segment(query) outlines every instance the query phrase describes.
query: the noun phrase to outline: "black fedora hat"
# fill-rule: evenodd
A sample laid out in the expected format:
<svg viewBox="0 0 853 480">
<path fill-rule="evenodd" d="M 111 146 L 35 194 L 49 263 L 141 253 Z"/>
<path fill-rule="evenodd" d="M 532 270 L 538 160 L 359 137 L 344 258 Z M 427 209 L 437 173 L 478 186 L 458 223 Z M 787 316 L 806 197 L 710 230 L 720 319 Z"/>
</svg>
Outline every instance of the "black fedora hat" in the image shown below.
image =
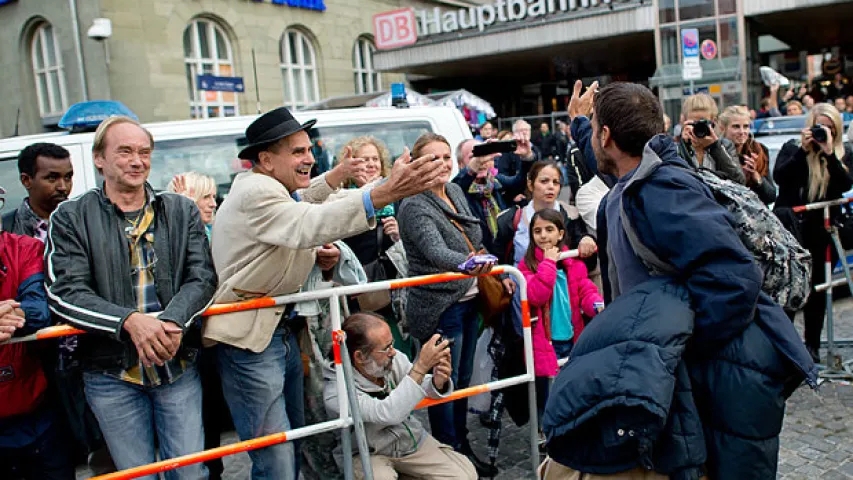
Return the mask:
<svg viewBox="0 0 853 480">
<path fill-rule="evenodd" d="M 281 139 L 297 132 L 309 129 L 317 122 L 313 119 L 301 124 L 297 121 L 286 107 L 280 107 L 262 115 L 248 126 L 245 133 L 246 145 L 237 156 L 242 159 L 256 160 L 257 154 L 264 148 Z"/>
</svg>

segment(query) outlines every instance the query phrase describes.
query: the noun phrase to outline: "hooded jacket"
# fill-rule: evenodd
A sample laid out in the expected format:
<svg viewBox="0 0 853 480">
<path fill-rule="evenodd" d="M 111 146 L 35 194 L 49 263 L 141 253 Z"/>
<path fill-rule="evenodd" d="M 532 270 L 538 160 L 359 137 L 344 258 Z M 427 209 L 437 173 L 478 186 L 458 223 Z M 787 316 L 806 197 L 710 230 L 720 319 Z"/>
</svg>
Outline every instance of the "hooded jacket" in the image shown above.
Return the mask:
<svg viewBox="0 0 853 480">
<path fill-rule="evenodd" d="M 651 274 L 640 265 L 641 272 L 637 270 L 637 256 L 625 239 L 620 217 L 604 214 L 610 201 L 620 201 L 642 244 L 682 273 L 675 279 L 687 289 L 695 316 L 693 339 L 685 354 L 695 399 L 701 418 L 708 450 L 707 472 L 710 478 L 775 479 L 785 400 L 803 380 L 815 387 L 816 368 L 783 310 L 761 291 L 761 271 L 735 231 L 732 216 L 714 200 L 711 191 L 687 170 L 688 166 L 679 156 L 671 139 L 660 135 L 650 140 L 636 169 L 622 178 L 601 204 L 598 222 L 602 270 L 614 298 L 648 280 Z"/>
<path fill-rule="evenodd" d="M 443 398 L 453 392 L 452 380 L 448 379 L 446 392 L 441 393 L 433 386 L 431 373 L 426 375 L 419 385 L 408 374 L 413 365 L 404 354 L 397 352 L 393 359 L 391 371 L 385 378 L 387 389 L 372 382 L 353 368 L 358 406 L 364 425 L 366 438 L 371 455 L 382 455 L 394 458 L 402 457 L 414 453 L 429 433 L 412 413 L 417 404 L 426 397 L 437 399 Z M 337 380 L 337 376 L 330 363 L 324 370 L 324 400 L 328 414 L 333 418 L 340 416 Z"/>
</svg>

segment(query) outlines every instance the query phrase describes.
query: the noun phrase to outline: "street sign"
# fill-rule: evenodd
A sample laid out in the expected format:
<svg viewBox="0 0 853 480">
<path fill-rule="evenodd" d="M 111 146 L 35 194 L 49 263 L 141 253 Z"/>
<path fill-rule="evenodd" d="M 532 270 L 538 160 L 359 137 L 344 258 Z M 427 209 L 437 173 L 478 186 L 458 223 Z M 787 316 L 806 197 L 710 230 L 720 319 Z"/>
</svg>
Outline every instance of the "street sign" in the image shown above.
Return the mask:
<svg viewBox="0 0 853 480">
<path fill-rule="evenodd" d="M 698 29 L 693 28 L 691 29 L 681 29 L 682 43 L 682 56 L 684 59 L 689 58 L 699 58 L 699 40 Z"/>
<path fill-rule="evenodd" d="M 682 75 L 683 79 L 689 81 L 702 79 L 703 75 L 703 71 L 700 62 L 698 58 L 684 58 L 682 66 Z"/>
<path fill-rule="evenodd" d="M 401 47 L 411 45 L 417 42 L 417 27 L 413 8 L 406 8 L 378 14 L 373 16 L 374 38 L 375 45 L 377 49 L 387 49 Z"/>
<path fill-rule="evenodd" d="M 222 77 L 210 75 L 197 75 L 197 89 L 204 91 L 212 91 L 235 92 L 241 93 L 244 92 L 244 84 L 243 77 Z"/>
<path fill-rule="evenodd" d="M 699 57 L 700 51 L 698 29 L 681 29 L 682 47 L 682 76 L 684 80 L 692 81 L 701 79 L 703 75 Z"/>
<path fill-rule="evenodd" d="M 715 42 L 711 39 L 707 39 L 702 42 L 700 50 L 702 57 L 708 60 L 714 59 L 717 55 L 717 46 Z"/>
</svg>

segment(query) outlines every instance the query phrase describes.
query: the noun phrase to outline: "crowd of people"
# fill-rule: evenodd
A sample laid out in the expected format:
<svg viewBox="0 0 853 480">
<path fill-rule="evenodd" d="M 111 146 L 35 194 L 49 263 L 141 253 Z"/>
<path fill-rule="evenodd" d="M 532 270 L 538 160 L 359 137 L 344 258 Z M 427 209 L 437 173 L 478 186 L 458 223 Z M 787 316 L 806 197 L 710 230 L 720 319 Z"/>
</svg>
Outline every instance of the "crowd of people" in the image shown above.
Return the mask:
<svg viewBox="0 0 853 480">
<path fill-rule="evenodd" d="M 646 87 L 624 83 L 586 88 L 577 81 L 569 106 L 569 123 L 533 128 L 522 119 L 500 133 L 487 121 L 476 138 L 452 145 L 438 133 L 425 133 L 396 161 L 382 142 L 371 136 L 350 139 L 329 170 L 314 176 L 310 122 L 299 123 L 285 107 L 265 113 L 248 127 L 238 156 L 253 167 L 237 175 L 225 200 L 217 206 L 215 181 L 199 172 L 180 173 L 159 193 L 148 184 L 154 137 L 128 117 L 110 117 L 96 131 L 92 155 L 104 185 L 71 199 L 73 169 L 68 150 L 41 142 L 21 150 L 17 165 L 28 197 L 1 219 L 0 343 L 63 322 L 88 332 L 59 340 L 0 344 L 0 472 L 3 478 L 74 479 L 75 464 L 86 457 L 94 470 L 126 469 L 217 447 L 221 431 L 233 427 L 243 441 L 337 417 L 341 400 L 332 364 L 328 301 L 317 301 L 201 317 L 211 305 L 366 282 L 460 270 L 469 259 L 488 252 L 497 258 L 463 269 L 469 279 L 349 297 L 343 329 L 355 376 L 356 400 L 364 422 L 374 478 L 472 478 L 496 476 L 495 458 L 503 411 L 518 424 L 537 420 L 546 457 L 539 471 L 543 479 L 596 478 L 775 478 L 785 399 L 804 382 L 814 385 L 826 297 L 813 293 L 804 307 L 805 342 L 799 340 L 787 312 L 762 290 L 762 271 L 738 236 L 731 216 L 692 171 L 703 170 L 748 189 L 777 213 L 815 259 L 823 259 L 829 241 L 819 211 L 795 217 L 791 207 L 839 197 L 853 186 L 839 107 L 785 97 L 781 110 L 808 114 L 800 140 L 785 144 L 771 172 L 768 149 L 750 135 L 751 113 L 745 105 L 719 109 L 712 97 L 700 94 L 685 99 L 677 136 L 671 135 L 659 101 Z M 440 399 L 480 378 L 501 379 L 525 372 L 518 284 L 505 275 L 497 283 L 506 308 L 498 313 L 484 309 L 485 297 L 496 292 L 481 281 L 497 263 L 515 265 L 524 274 L 531 311 L 538 419 L 527 418 L 527 394 L 516 387 L 492 394 L 480 420 L 490 428 L 490 461 L 479 458 L 471 447 L 466 398 L 429 407 L 429 433 L 411 411 L 425 398 Z M 250 450 L 253 479 L 340 478 L 342 453 L 333 433 Z M 221 459 L 165 471 L 166 479 L 222 478 Z M 474 157 L 476 144 L 511 138 L 516 151 Z M 478 339 L 487 332 L 490 372 L 477 372 Z M 812 286 L 824 282 L 823 268 L 811 269 Z M 357 479 L 364 476 L 358 457 L 353 460 Z M 578 250 L 577 258 L 560 258 L 567 250 Z"/>
</svg>

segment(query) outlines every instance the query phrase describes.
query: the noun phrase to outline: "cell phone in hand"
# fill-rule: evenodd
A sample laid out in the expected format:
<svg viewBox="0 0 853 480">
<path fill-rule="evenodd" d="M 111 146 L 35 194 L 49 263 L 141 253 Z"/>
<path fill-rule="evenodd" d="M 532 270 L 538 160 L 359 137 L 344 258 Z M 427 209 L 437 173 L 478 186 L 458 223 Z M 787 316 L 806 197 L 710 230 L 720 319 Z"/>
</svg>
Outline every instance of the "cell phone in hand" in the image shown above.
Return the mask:
<svg viewBox="0 0 853 480">
<path fill-rule="evenodd" d="M 498 153 L 503 153 L 514 152 L 517 148 L 517 144 L 516 140 L 505 140 L 503 141 L 499 141 L 479 144 L 474 146 L 472 151 L 473 157 L 480 157 Z"/>
<path fill-rule="evenodd" d="M 446 348 L 450 348 L 455 342 L 455 340 L 456 339 L 445 336 L 441 329 L 438 329 L 436 333 L 440 334 L 440 338 L 436 341 L 436 346 L 440 345 L 445 339 L 448 343 L 448 344 Z"/>
<path fill-rule="evenodd" d="M 488 264 L 493 264 L 497 263 L 498 259 L 496 256 L 489 254 L 482 254 L 478 255 L 475 255 L 469 258 L 464 262 L 458 266 L 460 272 L 468 272 L 481 265 Z"/>
</svg>

